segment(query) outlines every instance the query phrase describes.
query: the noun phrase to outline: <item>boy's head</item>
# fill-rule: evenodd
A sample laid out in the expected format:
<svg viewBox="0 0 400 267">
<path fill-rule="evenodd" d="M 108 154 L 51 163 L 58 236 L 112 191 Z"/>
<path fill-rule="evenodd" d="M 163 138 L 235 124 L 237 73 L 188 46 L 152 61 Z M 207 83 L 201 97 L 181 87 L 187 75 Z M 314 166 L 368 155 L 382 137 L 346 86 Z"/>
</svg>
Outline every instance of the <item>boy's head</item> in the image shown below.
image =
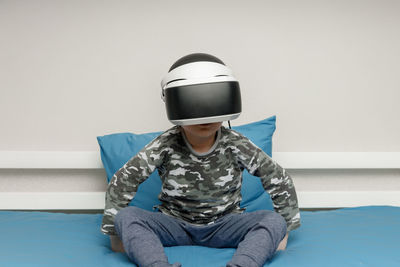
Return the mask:
<svg viewBox="0 0 400 267">
<path fill-rule="evenodd" d="M 202 53 L 194 53 L 181 58 L 172 65 L 168 73 L 161 82 L 162 92 L 162 97 L 165 103 L 167 112 L 168 119 L 174 124 L 179 125 L 193 125 L 206 124 L 231 120 L 237 118 L 241 112 L 241 99 L 239 83 L 233 75 L 232 71 L 219 59 L 211 55 Z"/>
</svg>

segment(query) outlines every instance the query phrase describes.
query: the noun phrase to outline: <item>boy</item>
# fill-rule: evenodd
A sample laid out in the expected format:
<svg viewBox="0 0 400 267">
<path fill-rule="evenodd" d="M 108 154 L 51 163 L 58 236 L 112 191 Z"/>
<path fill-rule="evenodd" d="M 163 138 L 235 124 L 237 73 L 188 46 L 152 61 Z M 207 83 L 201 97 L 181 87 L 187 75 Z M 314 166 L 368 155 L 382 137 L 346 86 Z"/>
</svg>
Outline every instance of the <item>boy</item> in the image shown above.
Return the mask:
<svg viewBox="0 0 400 267">
<path fill-rule="evenodd" d="M 103 218 L 102 232 L 109 235 L 113 251 L 125 251 L 130 259 L 140 267 L 155 267 L 180 266 L 180 263 L 170 264 L 164 252 L 163 246 L 192 245 L 200 245 L 212 247 L 233 247 L 238 248 L 227 267 L 259 267 L 279 249 L 285 249 L 288 236 L 288 232 L 300 226 L 300 218 L 294 186 L 290 176 L 268 156 L 244 136 L 232 130 L 222 127 L 222 121 L 238 118 L 241 111 L 241 105 L 239 85 L 232 73 L 220 59 L 207 54 L 190 54 L 175 62 L 162 82 L 162 96 L 165 102 L 169 120 L 176 125 L 156 138 L 131 159 L 113 176 L 106 194 L 106 205 Z M 266 210 L 244 213 L 240 206 L 241 196 L 240 192 L 242 173 L 244 169 L 261 178 L 264 189 L 270 194 L 274 204 L 275 212 Z M 162 188 L 159 198 L 161 203 L 157 208 L 159 212 L 148 212 L 135 207 L 126 207 L 134 196 L 139 185 L 157 169 L 162 180 Z"/>
</svg>

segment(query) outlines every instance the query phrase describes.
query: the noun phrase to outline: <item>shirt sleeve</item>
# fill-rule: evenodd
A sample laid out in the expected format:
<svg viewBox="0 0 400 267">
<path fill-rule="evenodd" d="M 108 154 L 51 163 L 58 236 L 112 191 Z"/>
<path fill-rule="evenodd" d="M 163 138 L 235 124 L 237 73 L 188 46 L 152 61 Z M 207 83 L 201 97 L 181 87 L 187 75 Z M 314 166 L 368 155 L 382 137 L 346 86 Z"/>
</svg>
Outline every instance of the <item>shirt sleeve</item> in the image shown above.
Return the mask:
<svg viewBox="0 0 400 267">
<path fill-rule="evenodd" d="M 292 179 L 288 173 L 270 157 L 263 151 L 246 138 L 243 138 L 237 146 L 241 152 L 240 157 L 242 166 L 249 171 L 249 173 L 260 178 L 265 191 L 268 192 L 271 197 L 275 211 L 281 215 L 287 221 L 287 230 L 288 232 L 297 228 L 300 226 L 300 212 L 299 212 L 297 195 L 295 189 Z"/>
<path fill-rule="evenodd" d="M 101 230 L 104 234 L 111 235 L 116 235 L 114 224 L 115 217 L 119 210 L 127 206 L 134 197 L 140 184 L 146 180 L 155 170 L 155 169 L 161 165 L 163 154 L 160 137 L 157 137 L 133 157 L 113 175 L 106 192 L 105 201 L 105 207 L 102 221 Z"/>
</svg>

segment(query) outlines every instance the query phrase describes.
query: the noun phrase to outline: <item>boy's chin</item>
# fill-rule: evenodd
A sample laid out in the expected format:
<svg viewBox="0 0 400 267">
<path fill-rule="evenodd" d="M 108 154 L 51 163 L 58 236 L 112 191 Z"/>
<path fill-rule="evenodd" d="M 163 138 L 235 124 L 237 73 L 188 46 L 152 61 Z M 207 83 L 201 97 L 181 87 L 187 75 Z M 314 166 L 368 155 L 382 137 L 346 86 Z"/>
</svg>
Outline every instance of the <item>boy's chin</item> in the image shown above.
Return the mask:
<svg viewBox="0 0 400 267">
<path fill-rule="evenodd" d="M 201 138 L 205 138 L 210 137 L 215 135 L 215 134 L 218 130 L 221 127 L 222 123 L 210 123 L 206 124 L 200 124 L 187 126 L 183 126 L 184 129 L 191 134 Z"/>
<path fill-rule="evenodd" d="M 194 132 L 200 136 L 205 137 L 211 136 L 215 134 L 218 130 L 220 127 L 220 125 L 210 124 L 202 124 L 200 125 L 196 125 Z"/>
</svg>

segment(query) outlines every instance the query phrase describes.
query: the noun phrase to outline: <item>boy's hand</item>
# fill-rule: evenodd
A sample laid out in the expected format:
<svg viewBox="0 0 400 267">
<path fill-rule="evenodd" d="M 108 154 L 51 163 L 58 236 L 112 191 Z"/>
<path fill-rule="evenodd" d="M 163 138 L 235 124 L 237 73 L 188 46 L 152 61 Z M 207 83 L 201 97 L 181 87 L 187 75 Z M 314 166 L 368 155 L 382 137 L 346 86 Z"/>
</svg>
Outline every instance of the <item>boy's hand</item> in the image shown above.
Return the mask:
<svg viewBox="0 0 400 267">
<path fill-rule="evenodd" d="M 289 233 L 287 233 L 285 237 L 283 239 L 278 246 L 277 251 L 281 250 L 285 250 L 286 249 L 288 237 Z"/>
<path fill-rule="evenodd" d="M 111 247 L 114 252 L 125 252 L 122 242 L 118 236 L 114 235 L 110 235 L 110 237 Z"/>
</svg>

